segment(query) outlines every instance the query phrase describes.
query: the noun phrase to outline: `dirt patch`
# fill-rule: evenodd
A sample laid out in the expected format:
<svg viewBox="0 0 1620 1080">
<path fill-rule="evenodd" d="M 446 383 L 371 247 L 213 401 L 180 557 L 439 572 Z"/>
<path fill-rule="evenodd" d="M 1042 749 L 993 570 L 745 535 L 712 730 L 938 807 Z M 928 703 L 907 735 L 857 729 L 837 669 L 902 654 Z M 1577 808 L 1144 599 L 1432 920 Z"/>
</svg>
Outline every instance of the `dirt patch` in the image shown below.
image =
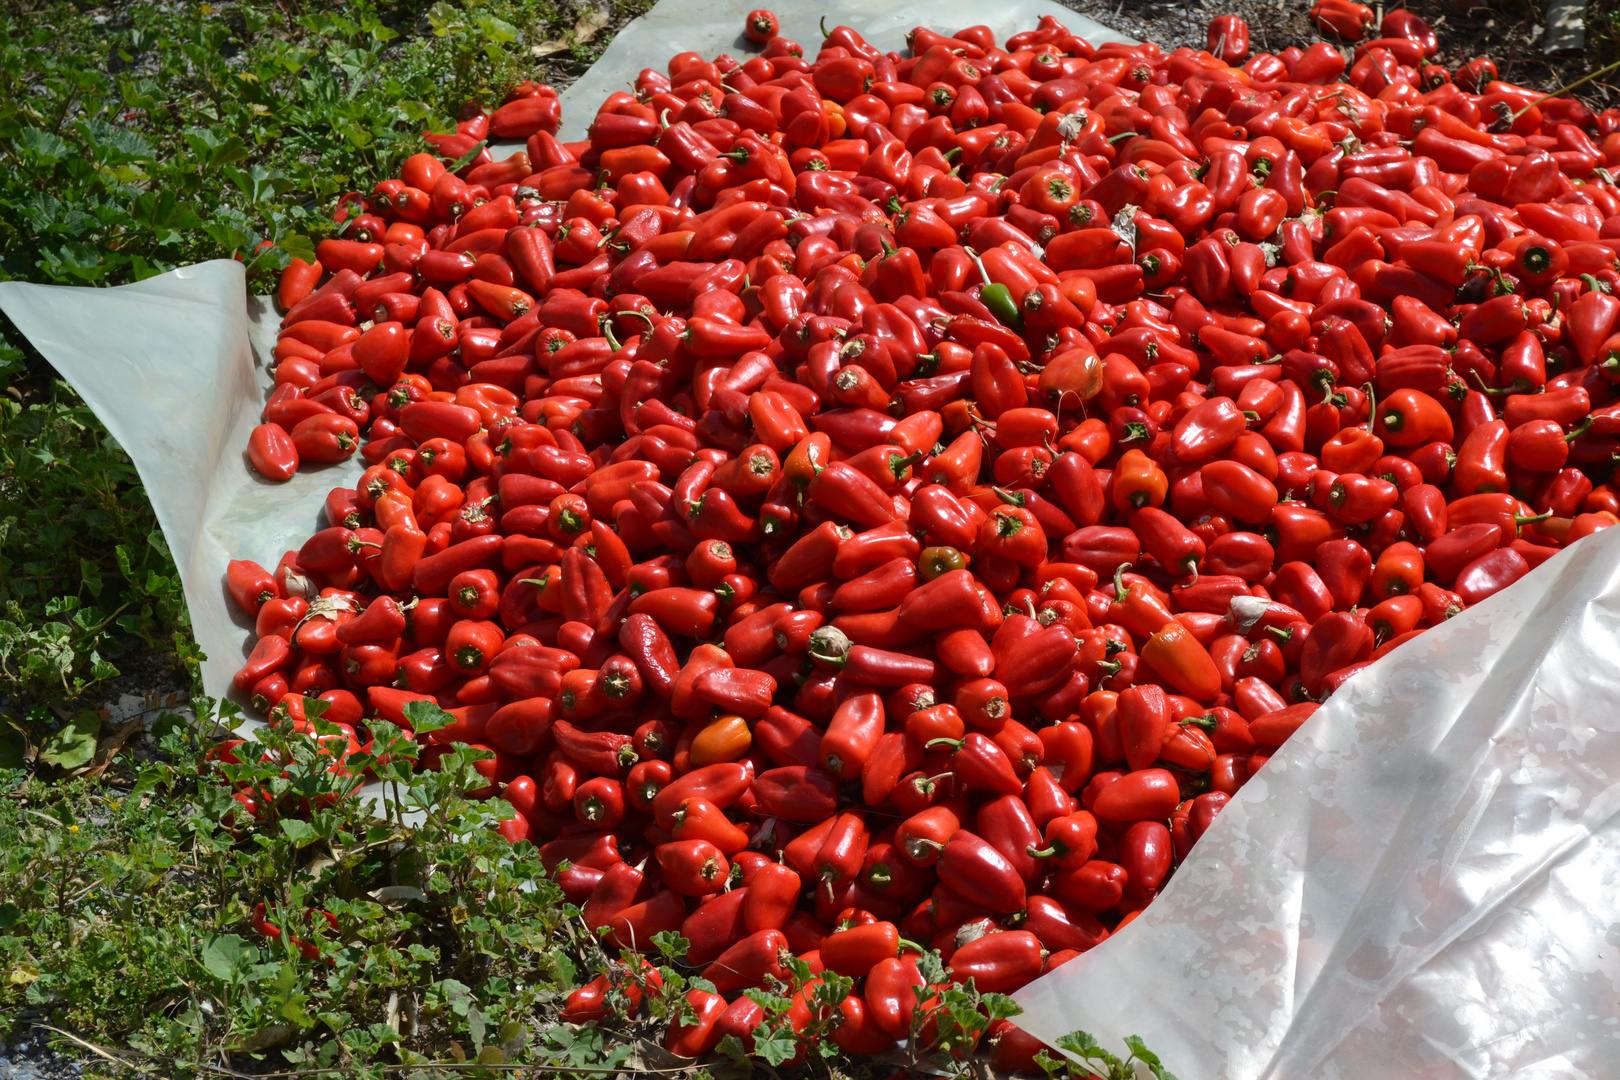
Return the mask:
<svg viewBox="0 0 1620 1080">
<path fill-rule="evenodd" d="M 625 24 L 651 9 L 655 0 L 565 0 L 557 5 L 558 16 L 555 22 L 531 50 L 536 56 L 535 78 L 561 90 L 578 80 L 600 56 Z"/>
<path fill-rule="evenodd" d="M 1546 3 L 1539 0 L 1416 0 L 1404 6 L 1427 21 L 1436 31 L 1441 48 L 1436 61 L 1453 69 L 1478 56 L 1494 59 L 1504 80 L 1550 92 L 1620 58 L 1620 44 L 1615 28 L 1620 11 L 1614 0 L 1588 0 L 1585 51 L 1548 56 L 1540 46 L 1545 31 Z M 1065 6 L 1137 39 L 1154 41 L 1168 49 L 1183 45 L 1204 48 L 1207 20 L 1218 14 L 1237 14 L 1249 21 L 1254 51 L 1276 52 L 1291 45 L 1307 46 L 1324 38 L 1307 17 L 1308 5 L 1298 0 L 1225 0 L 1207 4 L 1197 0 L 1061 0 Z M 1576 94 L 1595 109 L 1620 104 L 1620 73 L 1613 73 L 1583 86 Z M 1387 7 L 1373 4 L 1380 18 Z"/>
</svg>

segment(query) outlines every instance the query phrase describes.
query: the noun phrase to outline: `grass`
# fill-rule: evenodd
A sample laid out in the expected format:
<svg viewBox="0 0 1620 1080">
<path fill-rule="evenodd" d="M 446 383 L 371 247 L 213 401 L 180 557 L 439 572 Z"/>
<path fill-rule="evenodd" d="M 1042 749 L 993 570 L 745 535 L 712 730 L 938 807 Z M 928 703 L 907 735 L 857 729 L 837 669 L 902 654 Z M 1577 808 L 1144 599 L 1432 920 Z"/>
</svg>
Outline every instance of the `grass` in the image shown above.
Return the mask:
<svg viewBox="0 0 1620 1080">
<path fill-rule="evenodd" d="M 489 827 L 502 803 L 476 803 L 464 793 L 479 784 L 471 754 L 446 756 L 438 772 L 414 770 L 416 744 L 393 729 L 380 734 L 375 756 L 350 760 L 356 770 L 372 765 L 395 801 L 379 820 L 358 794 L 358 772 L 339 771 L 311 738 L 270 731 L 231 765 L 200 748 L 214 746 L 215 732 L 168 717 L 161 726 L 163 760 L 113 775 L 106 784 L 79 780 L 50 785 L 14 772 L 0 776 L 0 968 L 0 1038 L 8 1022 L 46 1021 L 128 1064 L 121 1071 L 106 1056 L 87 1063 L 108 1073 L 154 1069 L 163 1076 L 204 1076 L 213 1068 L 313 1070 L 330 1076 L 381 1077 L 403 1065 L 457 1057 L 494 1064 L 546 1056 L 545 1017 L 593 957 L 564 925 L 571 915 L 528 844 L 515 851 Z M 255 819 L 233 797 L 233 790 L 254 791 L 263 809 Z M 600 1064 L 610 1052 L 603 1042 L 600 1055 L 578 1052 L 579 1064 Z M 255 908 L 269 925 L 289 930 L 272 939 L 255 921 Z"/>
<path fill-rule="evenodd" d="M 211 258 L 242 258 L 253 289 L 268 291 L 281 267 L 332 231 L 329 212 L 343 192 L 368 189 L 419 147 L 423 130 L 449 131 L 466 102 L 498 103 L 504 87 L 523 78 L 567 75 L 588 66 L 608 37 L 581 42 L 599 25 L 544 0 L 335 4 L 247 0 L 222 5 L 137 3 L 102 9 L 68 3 L 9 5 L 0 16 L 0 278 L 72 285 L 117 285 Z M 145 683 L 193 685 L 197 657 L 176 569 L 128 457 L 45 361 L 0 317 L 0 683 L 0 764 L 46 745 L 86 695 L 135 665 Z M 609 12 L 615 25 L 648 6 L 647 0 L 614 0 Z M 529 48 L 550 39 L 573 44 L 537 66 Z"/>
</svg>

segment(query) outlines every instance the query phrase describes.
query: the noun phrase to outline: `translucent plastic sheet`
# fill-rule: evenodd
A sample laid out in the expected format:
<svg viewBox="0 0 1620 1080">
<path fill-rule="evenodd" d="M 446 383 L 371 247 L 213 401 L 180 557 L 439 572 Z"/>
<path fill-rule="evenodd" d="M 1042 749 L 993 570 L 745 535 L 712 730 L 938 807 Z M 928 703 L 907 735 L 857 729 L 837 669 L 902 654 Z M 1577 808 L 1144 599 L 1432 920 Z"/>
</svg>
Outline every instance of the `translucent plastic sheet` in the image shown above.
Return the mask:
<svg viewBox="0 0 1620 1080">
<path fill-rule="evenodd" d="M 1404 646 L 1346 683 L 1220 814 L 1161 896 L 1124 932 L 1015 995 L 1028 1012 L 1015 1021 L 1048 1042 L 1079 1028 L 1118 1048 L 1121 1036 L 1138 1033 L 1182 1080 L 1370 1080 L 1374 1078 L 1603 1078 L 1620 1076 L 1620 630 L 1620 528 L 1589 537 L 1503 592 Z"/>
<path fill-rule="evenodd" d="M 265 481 L 246 463 L 245 448 L 272 381 L 268 368 L 279 322 L 269 297 L 247 297 L 242 264 L 218 259 L 110 290 L 0 283 L 0 307 L 85 400 L 134 461 L 181 574 L 195 637 L 207 657 L 202 666 L 203 685 L 212 697 L 231 693 L 231 679 L 252 646 L 252 621 L 231 602 L 223 581 L 229 559 L 251 558 L 272 569 L 285 551 L 297 549 L 319 527 L 323 500 L 330 487 L 352 485 L 363 471 L 358 456 L 341 465 L 305 466 L 285 485 Z"/>
<path fill-rule="evenodd" d="M 1029 1011 L 1019 1021 L 1046 1041 L 1085 1028 L 1116 1049 L 1125 1034 L 1141 1034 L 1183 1080 L 1294 1080 L 1304 1078 L 1620 1077 L 1620 710 L 1620 529 L 1584 542 L 1497 597 L 1418 639 L 1346 685 L 1219 817 L 1164 893 L 1129 929 L 1017 995 Z M 287 485 L 264 482 L 246 464 L 243 448 L 264 402 L 277 319 L 267 299 L 246 297 L 240 264 L 218 260 L 113 290 L 0 283 L 0 306 L 94 409 L 135 462 L 182 575 L 209 694 L 224 696 L 251 643 L 251 626 L 228 599 L 222 579 L 228 559 L 246 556 L 269 566 L 318 527 L 325 491 L 358 478 L 359 462 L 303 470 Z M 596 101 L 680 48 L 741 53 L 737 36 L 747 4 L 668 0 L 624 29 L 594 69 L 565 94 L 564 137 L 579 137 Z M 785 13 L 784 34 L 812 44 L 822 11 L 890 48 L 916 23 L 947 29 L 986 21 L 1002 36 L 1051 11 L 1093 42 L 1122 38 L 1054 4 L 1023 2 L 987 8 L 959 1 L 921 6 L 847 2 Z"/>
<path fill-rule="evenodd" d="M 1034 28 L 1042 15 L 1054 15 L 1073 32 L 1095 44 L 1133 40 L 1050 0 L 1003 0 L 992 5 L 972 0 L 933 0 L 922 4 L 900 0 L 830 0 L 809 4 L 763 4 L 756 0 L 664 0 L 620 30 L 595 66 L 560 94 L 563 110 L 559 139 L 582 140 L 599 103 L 613 92 L 628 89 L 642 67 L 663 70 L 670 56 L 689 49 L 711 57 L 725 51 L 742 60 L 759 50 L 742 36 L 746 12 L 765 5 L 779 14 L 782 35 L 800 43 L 811 58 L 821 39 L 820 26 L 850 25 L 880 49 L 904 49 L 904 35 L 920 24 L 944 33 L 983 23 L 993 28 L 999 41 L 1017 32 Z"/>
</svg>

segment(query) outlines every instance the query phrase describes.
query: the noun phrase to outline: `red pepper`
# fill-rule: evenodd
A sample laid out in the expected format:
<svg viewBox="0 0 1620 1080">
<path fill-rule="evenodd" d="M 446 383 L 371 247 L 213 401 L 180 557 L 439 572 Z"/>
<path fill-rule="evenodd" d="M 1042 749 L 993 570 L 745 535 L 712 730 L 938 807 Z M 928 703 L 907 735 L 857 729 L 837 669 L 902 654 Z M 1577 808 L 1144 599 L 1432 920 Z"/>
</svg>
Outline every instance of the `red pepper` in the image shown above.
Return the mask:
<svg viewBox="0 0 1620 1080">
<path fill-rule="evenodd" d="M 762 809 L 785 820 L 809 824 L 824 820 L 837 805 L 837 778 L 819 767 L 799 765 L 767 770 L 754 782 L 753 789 Z"/>
<path fill-rule="evenodd" d="M 908 1038 L 912 1028 L 912 1018 L 919 1002 L 913 988 L 926 986 L 928 981 L 921 975 L 916 954 L 908 954 L 880 960 L 866 972 L 863 996 L 871 1022 L 892 1039 Z"/>
<path fill-rule="evenodd" d="M 689 990 L 683 1000 L 692 1011 L 692 1019 L 686 1022 L 678 1012 L 672 1019 L 664 1040 L 665 1048 L 677 1056 L 696 1058 L 708 1053 L 720 1040 L 720 1033 L 715 1030 L 717 1021 L 727 1006 L 726 999 L 719 994 L 700 990 Z"/>
<path fill-rule="evenodd" d="M 891 922 L 879 921 L 840 930 L 828 936 L 821 944 L 821 960 L 826 969 L 853 978 L 865 977 L 884 961 L 898 960 L 901 946 L 916 949 L 908 942 L 904 942 L 896 926 Z"/>
<path fill-rule="evenodd" d="M 1114 822 L 1166 819 L 1180 801 L 1180 789 L 1172 774 L 1165 770 L 1155 768 L 1131 773 L 1109 784 L 1101 790 L 1091 810 L 1099 819 Z"/>
<path fill-rule="evenodd" d="M 986 993 L 1005 993 L 1015 990 L 1038 977 L 1042 972 L 1045 950 L 1034 932 L 1020 930 L 987 935 L 958 948 L 951 957 L 950 971 L 953 978 L 963 982 L 971 978 L 977 988 Z"/>
<path fill-rule="evenodd" d="M 945 844 L 940 853 L 937 868 L 941 881 L 968 900 L 992 911 L 1009 914 L 1024 909 L 1026 902 L 1025 883 L 1009 860 L 984 840 L 966 830 L 958 829 Z"/>
</svg>

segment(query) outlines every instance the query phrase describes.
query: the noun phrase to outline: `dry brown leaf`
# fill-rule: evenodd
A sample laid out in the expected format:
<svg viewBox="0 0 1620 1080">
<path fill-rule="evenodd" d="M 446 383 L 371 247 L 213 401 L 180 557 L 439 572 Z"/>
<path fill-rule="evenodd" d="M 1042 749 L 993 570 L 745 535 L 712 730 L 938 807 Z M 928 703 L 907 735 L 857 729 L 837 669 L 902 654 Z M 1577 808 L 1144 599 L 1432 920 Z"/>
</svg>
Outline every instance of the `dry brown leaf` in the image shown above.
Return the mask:
<svg viewBox="0 0 1620 1080">
<path fill-rule="evenodd" d="M 610 20 L 610 15 L 606 7 L 587 10 L 575 24 L 572 35 L 576 43 L 584 43 L 590 41 L 596 34 L 600 30 L 607 26 Z"/>
<path fill-rule="evenodd" d="M 76 776 L 97 776 L 107 769 L 118 752 L 130 738 L 145 729 L 143 719 L 138 716 L 99 738 L 95 755 L 91 763 L 69 774 Z"/>
</svg>

